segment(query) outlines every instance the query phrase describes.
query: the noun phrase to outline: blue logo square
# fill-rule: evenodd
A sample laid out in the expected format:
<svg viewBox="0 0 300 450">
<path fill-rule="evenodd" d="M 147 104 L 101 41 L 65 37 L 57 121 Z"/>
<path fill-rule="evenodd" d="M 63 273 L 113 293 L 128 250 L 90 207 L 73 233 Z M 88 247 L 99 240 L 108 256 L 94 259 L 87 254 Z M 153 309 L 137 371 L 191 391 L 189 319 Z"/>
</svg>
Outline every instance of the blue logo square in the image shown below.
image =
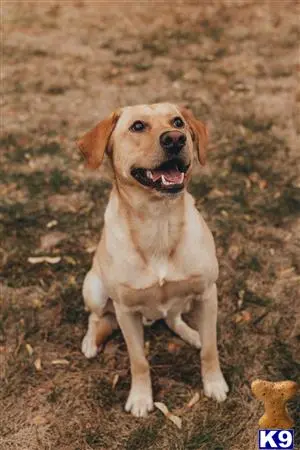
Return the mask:
<svg viewBox="0 0 300 450">
<path fill-rule="evenodd" d="M 275 430 L 277 429 L 259 429 L 258 432 L 258 446 L 259 450 L 268 450 L 279 449 L 294 450 L 294 429 Z"/>
</svg>

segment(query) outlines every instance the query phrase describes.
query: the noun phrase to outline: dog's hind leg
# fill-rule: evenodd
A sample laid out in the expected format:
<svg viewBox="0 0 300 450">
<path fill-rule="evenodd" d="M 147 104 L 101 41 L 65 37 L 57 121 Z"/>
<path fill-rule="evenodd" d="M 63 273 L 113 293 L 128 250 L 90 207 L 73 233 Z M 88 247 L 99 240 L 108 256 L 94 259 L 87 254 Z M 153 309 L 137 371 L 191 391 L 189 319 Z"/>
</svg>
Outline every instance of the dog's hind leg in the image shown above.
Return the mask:
<svg viewBox="0 0 300 450">
<path fill-rule="evenodd" d="M 170 315 L 166 317 L 166 322 L 169 328 L 173 331 L 178 335 L 186 342 L 192 346 L 193 346 L 199 349 L 201 348 L 201 345 L 199 332 L 193 329 L 183 321 L 181 315 Z"/>
<path fill-rule="evenodd" d="M 82 353 L 88 358 L 94 357 L 100 349 L 105 340 L 107 339 L 118 326 L 115 316 L 109 312 L 109 308 L 111 301 L 108 297 L 102 282 L 96 272 L 92 268 L 86 275 L 83 286 L 83 294 L 85 305 L 87 310 L 91 311 L 89 318 L 88 330 L 82 342 Z"/>
<path fill-rule="evenodd" d="M 91 358 L 95 357 L 102 347 L 102 345 L 105 341 L 112 333 L 118 326 L 115 316 L 111 313 L 107 313 L 100 317 L 95 313 L 91 313 L 89 317 L 89 321 L 88 328 L 87 332 L 82 342 L 82 352 L 87 358 Z"/>
</svg>

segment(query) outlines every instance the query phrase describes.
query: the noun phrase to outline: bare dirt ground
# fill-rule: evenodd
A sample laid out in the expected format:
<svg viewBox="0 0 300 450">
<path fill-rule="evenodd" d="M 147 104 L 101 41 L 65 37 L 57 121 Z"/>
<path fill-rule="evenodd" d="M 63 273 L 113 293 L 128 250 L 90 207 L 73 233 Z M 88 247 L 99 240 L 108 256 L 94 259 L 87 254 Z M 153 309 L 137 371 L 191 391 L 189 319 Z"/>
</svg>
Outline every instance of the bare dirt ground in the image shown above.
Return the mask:
<svg viewBox="0 0 300 450">
<path fill-rule="evenodd" d="M 270 1 L 134 2 L 86 2 L 80 1 L 2 2 L 2 65 L 3 77 L 0 169 L 1 173 L 0 246 L 1 285 L 0 354 L 1 371 L 0 448 L 4 450 L 168 449 L 249 450 L 256 448 L 257 422 L 263 408 L 252 396 L 249 385 L 254 378 L 300 380 L 299 333 L 300 238 L 299 115 L 300 96 L 299 83 L 299 4 L 295 1 Z M 155 400 L 163 402 L 183 420 L 182 430 L 178 429 L 157 410 L 146 420 L 138 420 L 125 413 L 123 409 L 130 383 L 128 356 L 121 333 L 116 333 L 96 359 L 88 362 L 79 351 L 87 323 L 81 296 L 83 278 L 91 263 L 93 248 L 99 239 L 109 188 L 96 174 L 87 172 L 74 144 L 74 139 L 118 106 L 167 100 L 188 104 L 210 127 L 211 140 L 208 169 L 197 171 L 190 189 L 215 236 L 220 264 L 219 293 L 219 346 L 222 365 L 230 387 L 229 400 L 220 405 L 203 397 L 190 411 L 185 405 L 201 386 L 198 352 L 180 341 L 161 322 L 145 332 L 152 370 Z M 60 262 L 31 264 L 27 258 L 38 256 L 60 257 Z M 295 400 L 289 407 L 295 418 L 297 406 Z"/>
</svg>

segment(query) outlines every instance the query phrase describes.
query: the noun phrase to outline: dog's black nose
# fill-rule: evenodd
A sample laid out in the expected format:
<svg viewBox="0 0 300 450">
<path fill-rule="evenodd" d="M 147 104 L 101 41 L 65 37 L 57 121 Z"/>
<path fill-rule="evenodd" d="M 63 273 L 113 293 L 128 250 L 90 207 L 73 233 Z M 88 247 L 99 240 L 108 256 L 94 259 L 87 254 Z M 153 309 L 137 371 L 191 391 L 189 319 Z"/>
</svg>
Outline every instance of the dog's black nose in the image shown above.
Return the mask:
<svg viewBox="0 0 300 450">
<path fill-rule="evenodd" d="M 160 143 L 163 149 L 164 149 L 170 154 L 178 154 L 184 146 L 186 142 L 186 136 L 182 132 L 176 131 L 170 131 L 163 133 L 160 137 Z"/>
</svg>

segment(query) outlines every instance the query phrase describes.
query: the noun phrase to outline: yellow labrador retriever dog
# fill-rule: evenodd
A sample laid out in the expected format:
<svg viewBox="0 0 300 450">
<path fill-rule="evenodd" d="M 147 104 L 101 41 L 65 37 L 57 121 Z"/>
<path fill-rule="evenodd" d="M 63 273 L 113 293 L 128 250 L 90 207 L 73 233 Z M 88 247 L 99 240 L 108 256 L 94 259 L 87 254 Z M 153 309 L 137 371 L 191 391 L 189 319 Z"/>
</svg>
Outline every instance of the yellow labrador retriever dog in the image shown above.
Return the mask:
<svg viewBox="0 0 300 450">
<path fill-rule="evenodd" d="M 205 150 L 207 135 L 206 126 L 194 117 L 189 110 L 167 103 L 150 105 L 137 105 L 123 108 L 102 121 L 78 141 L 79 148 L 86 158 L 88 166 L 95 169 L 104 163 L 113 176 L 113 185 L 105 215 L 105 223 L 100 241 L 94 257 L 93 264 L 84 281 L 83 294 L 86 307 L 90 312 L 88 329 L 82 343 L 82 351 L 87 358 L 93 358 L 104 340 L 119 326 L 127 344 L 131 367 L 131 388 L 125 409 L 138 417 L 146 416 L 153 407 L 153 400 L 149 365 L 144 352 L 143 321 L 164 318 L 168 326 L 185 341 L 201 350 L 201 368 L 205 395 L 220 401 L 225 400 L 228 389 L 220 368 L 217 347 L 216 329 L 217 315 L 217 288 L 218 266 L 212 234 L 194 204 L 194 198 L 185 190 L 191 177 L 194 150 L 201 164 L 205 164 Z M 196 321 L 198 330 L 192 329 L 183 319 L 181 314 L 189 312 Z"/>
</svg>

